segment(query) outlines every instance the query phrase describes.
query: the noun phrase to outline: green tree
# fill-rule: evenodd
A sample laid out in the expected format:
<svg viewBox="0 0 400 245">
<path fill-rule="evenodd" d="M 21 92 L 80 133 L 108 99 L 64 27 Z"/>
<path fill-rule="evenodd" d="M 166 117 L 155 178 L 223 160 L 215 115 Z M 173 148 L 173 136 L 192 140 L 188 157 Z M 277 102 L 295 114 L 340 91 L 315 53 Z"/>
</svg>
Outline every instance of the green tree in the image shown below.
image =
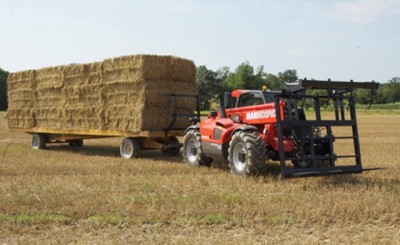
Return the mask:
<svg viewBox="0 0 400 245">
<path fill-rule="evenodd" d="M 281 80 L 277 75 L 273 74 L 267 74 L 266 79 L 266 85 L 267 85 L 269 89 L 274 90 L 279 90 L 283 88 L 283 84 Z"/>
<path fill-rule="evenodd" d="M 199 66 L 198 68 L 197 66 L 196 78 L 199 88 L 199 94 L 201 97 L 201 105 L 202 109 L 209 109 L 210 107 L 210 100 L 213 99 L 217 98 L 219 94 L 221 94 L 223 90 L 222 81 L 219 73 L 208 69 L 207 68 L 206 66 Z"/>
<path fill-rule="evenodd" d="M 235 70 L 235 72 L 231 73 L 226 77 L 225 82 L 226 87 L 231 90 L 238 89 L 261 89 L 262 85 L 266 84 L 266 78 L 267 74 L 264 71 L 264 67 L 262 66 L 258 67 L 255 71 L 248 61 L 246 61 L 239 65 Z"/>
<path fill-rule="evenodd" d="M 8 72 L 7 72 L 0 68 L 0 111 L 3 111 L 7 110 L 8 106 L 7 101 L 7 82 Z"/>
<path fill-rule="evenodd" d="M 226 80 L 230 73 L 230 68 L 227 66 L 225 66 L 221 68 L 216 71 L 217 77 L 218 80 L 221 86 L 224 90 L 227 89 L 224 85 L 223 87 L 223 82 Z"/>
<path fill-rule="evenodd" d="M 288 69 L 282 72 L 277 75 L 265 72 L 264 66 L 260 66 L 255 69 L 247 60 L 238 66 L 233 72 L 226 66 L 221 68 L 216 71 L 209 70 L 206 66 L 201 66 L 197 67 L 197 72 L 196 76 L 200 91 L 199 92 L 203 99 L 202 109 L 209 109 L 210 107 L 211 101 L 215 101 L 224 91 L 231 91 L 237 89 L 249 89 L 262 90 L 263 85 L 267 85 L 268 88 L 272 90 L 281 90 L 286 82 L 294 82 L 298 80 L 297 71 L 293 69 Z"/>
<path fill-rule="evenodd" d="M 298 80 L 297 71 L 294 69 L 288 69 L 286 70 L 278 73 L 278 77 L 279 77 L 282 83 L 289 83 L 294 82 Z"/>
<path fill-rule="evenodd" d="M 398 102 L 400 101 L 400 77 L 394 77 L 386 83 L 381 84 L 377 92 L 375 102 L 381 104 L 393 103 Z"/>
<path fill-rule="evenodd" d="M 254 74 L 254 70 L 252 66 L 247 61 L 239 65 L 235 70 L 235 72 L 229 74 L 226 79 L 225 83 L 231 90 L 238 89 L 244 89 L 249 88 L 245 85 L 249 84 L 251 79 Z"/>
<path fill-rule="evenodd" d="M 388 99 L 388 103 L 392 103 L 399 102 L 400 100 L 400 77 L 395 77 L 388 81 L 388 82 L 386 86 L 388 87 L 388 93 L 387 95 Z"/>
<path fill-rule="evenodd" d="M 256 72 L 254 76 L 254 89 L 262 89 L 263 85 L 268 85 L 267 83 L 267 79 L 268 75 L 264 70 L 264 65 L 257 67 Z"/>
<path fill-rule="evenodd" d="M 371 96 L 373 100 L 373 96 L 375 92 L 376 94 L 376 92 L 366 89 L 358 89 L 354 92 L 354 96 L 355 98 L 357 103 L 364 104 L 370 104 L 371 102 Z M 372 92 L 372 97 L 371 95 Z"/>
</svg>

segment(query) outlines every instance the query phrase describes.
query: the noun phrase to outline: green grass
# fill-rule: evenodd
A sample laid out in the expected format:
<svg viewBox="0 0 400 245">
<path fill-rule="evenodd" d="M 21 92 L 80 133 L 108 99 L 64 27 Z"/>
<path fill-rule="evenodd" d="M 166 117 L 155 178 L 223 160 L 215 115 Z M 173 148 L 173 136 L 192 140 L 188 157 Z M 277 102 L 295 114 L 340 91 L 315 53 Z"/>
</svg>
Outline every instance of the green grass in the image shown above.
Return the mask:
<svg viewBox="0 0 400 245">
<path fill-rule="evenodd" d="M 224 215 L 218 214 L 208 214 L 201 220 L 206 224 L 210 225 L 217 224 L 222 224 L 226 222 L 227 220 L 227 219 Z"/>
</svg>

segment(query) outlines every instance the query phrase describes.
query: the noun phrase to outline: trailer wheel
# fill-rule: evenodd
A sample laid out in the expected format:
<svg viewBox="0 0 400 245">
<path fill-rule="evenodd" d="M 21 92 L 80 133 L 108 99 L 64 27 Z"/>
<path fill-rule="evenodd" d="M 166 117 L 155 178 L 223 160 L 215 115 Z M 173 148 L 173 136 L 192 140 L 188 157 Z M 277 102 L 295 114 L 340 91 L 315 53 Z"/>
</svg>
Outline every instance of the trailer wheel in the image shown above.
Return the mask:
<svg viewBox="0 0 400 245">
<path fill-rule="evenodd" d="M 190 130 L 185 134 L 184 138 L 183 149 L 183 156 L 184 162 L 191 165 L 204 166 L 209 166 L 212 160 L 212 159 L 205 156 L 202 150 L 201 143 L 201 136 L 199 132 L 195 130 Z"/>
<path fill-rule="evenodd" d="M 139 144 L 136 139 L 132 138 L 124 138 L 120 146 L 120 153 L 123 158 L 127 159 L 136 158 L 140 156 L 141 148 Z"/>
<path fill-rule="evenodd" d="M 47 140 L 44 134 L 33 134 L 32 137 L 32 148 L 35 149 L 44 149 L 46 148 Z"/>
<path fill-rule="evenodd" d="M 83 145 L 83 139 L 79 139 L 77 140 L 72 140 L 68 142 L 70 147 L 82 147 Z"/>
<path fill-rule="evenodd" d="M 234 174 L 242 176 L 249 175 L 257 175 L 262 173 L 267 167 L 266 162 L 267 158 L 266 151 L 266 146 L 264 142 L 256 131 L 240 131 L 234 134 L 229 144 L 228 155 L 229 163 L 231 170 Z"/>
<path fill-rule="evenodd" d="M 171 145 L 171 147 L 166 149 L 162 149 L 161 151 L 164 156 L 177 156 L 181 153 L 180 152 L 181 145 L 179 141 L 176 137 L 171 137 L 166 143 L 165 145 Z"/>
</svg>

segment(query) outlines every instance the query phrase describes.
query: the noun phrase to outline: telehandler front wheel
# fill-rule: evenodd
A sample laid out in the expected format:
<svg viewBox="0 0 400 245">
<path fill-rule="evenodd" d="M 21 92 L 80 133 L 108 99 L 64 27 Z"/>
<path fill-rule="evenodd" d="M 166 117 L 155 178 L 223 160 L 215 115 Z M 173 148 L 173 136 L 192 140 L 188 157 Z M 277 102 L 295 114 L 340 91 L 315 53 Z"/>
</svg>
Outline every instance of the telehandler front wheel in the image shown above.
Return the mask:
<svg viewBox="0 0 400 245">
<path fill-rule="evenodd" d="M 184 138 L 183 149 L 183 156 L 184 162 L 191 165 L 195 165 L 200 166 L 200 165 L 207 166 L 211 163 L 212 159 L 205 156 L 202 150 L 201 143 L 201 136 L 199 132 L 199 131 L 194 130 L 190 130 L 185 134 Z"/>
<path fill-rule="evenodd" d="M 136 158 L 140 156 L 141 149 L 140 145 L 136 139 L 134 138 L 124 138 L 120 146 L 120 153 L 123 158 L 127 159 Z"/>
<path fill-rule="evenodd" d="M 237 175 L 241 176 L 248 175 L 257 175 L 262 174 L 266 167 L 267 156 L 266 153 L 266 146 L 264 142 L 256 131 L 240 131 L 234 134 L 229 144 L 228 154 L 229 164 L 232 172 Z"/>
</svg>

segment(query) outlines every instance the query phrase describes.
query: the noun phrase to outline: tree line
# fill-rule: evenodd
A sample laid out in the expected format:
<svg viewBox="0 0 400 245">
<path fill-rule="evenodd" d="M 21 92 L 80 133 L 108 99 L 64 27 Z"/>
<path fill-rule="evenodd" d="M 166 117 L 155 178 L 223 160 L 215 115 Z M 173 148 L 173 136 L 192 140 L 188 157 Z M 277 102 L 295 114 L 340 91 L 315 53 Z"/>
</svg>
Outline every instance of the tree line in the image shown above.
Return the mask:
<svg viewBox="0 0 400 245">
<path fill-rule="evenodd" d="M 272 90 L 281 90 L 286 82 L 294 82 L 299 79 L 296 69 L 288 69 L 277 74 L 269 73 L 265 71 L 264 66 L 260 66 L 255 68 L 247 61 L 242 63 L 233 70 L 226 66 L 214 71 L 203 65 L 197 67 L 196 80 L 199 87 L 199 93 L 202 99 L 201 109 L 210 109 L 211 106 L 223 92 L 238 89 L 260 89 L 265 85 Z M 372 91 L 360 89 L 354 92 L 357 102 L 361 104 L 369 104 L 371 103 L 384 104 L 400 102 L 400 77 L 394 77 L 385 83 L 382 83 L 377 91 Z M 7 102 L 7 82 L 8 72 L 0 68 L 0 111 L 4 111 L 8 109 Z"/>
<path fill-rule="evenodd" d="M 269 73 L 265 71 L 264 66 L 260 66 L 255 68 L 246 61 L 241 64 L 233 71 L 228 67 L 223 67 L 215 71 L 209 69 L 205 66 L 201 66 L 197 67 L 197 74 L 196 78 L 199 88 L 199 93 L 202 99 L 202 109 L 209 109 L 213 104 L 209 102 L 215 101 L 223 92 L 238 89 L 256 89 L 260 90 L 265 85 L 272 90 L 281 90 L 287 82 L 296 82 L 299 78 L 296 69 L 288 69 L 277 74 Z M 394 77 L 385 83 L 381 83 L 378 90 L 373 91 L 362 89 L 358 89 L 354 91 L 354 95 L 358 103 L 363 104 L 368 104 L 373 103 L 380 104 L 384 104 L 400 102 L 400 77 Z"/>
<path fill-rule="evenodd" d="M 8 107 L 7 100 L 7 82 L 8 72 L 0 68 L 0 111 L 6 111 Z"/>
<path fill-rule="evenodd" d="M 264 70 L 264 66 L 260 66 L 255 68 L 247 61 L 241 64 L 233 71 L 228 67 L 223 67 L 215 71 L 209 69 L 204 65 L 197 67 L 196 79 L 199 87 L 199 93 L 202 99 L 202 109 L 210 109 L 211 102 L 216 100 L 223 92 L 238 89 L 252 89 L 261 90 L 264 85 L 273 90 L 278 90 L 283 88 L 285 82 L 293 82 L 298 80 L 297 71 L 291 68 L 277 74 L 268 73 Z"/>
</svg>

